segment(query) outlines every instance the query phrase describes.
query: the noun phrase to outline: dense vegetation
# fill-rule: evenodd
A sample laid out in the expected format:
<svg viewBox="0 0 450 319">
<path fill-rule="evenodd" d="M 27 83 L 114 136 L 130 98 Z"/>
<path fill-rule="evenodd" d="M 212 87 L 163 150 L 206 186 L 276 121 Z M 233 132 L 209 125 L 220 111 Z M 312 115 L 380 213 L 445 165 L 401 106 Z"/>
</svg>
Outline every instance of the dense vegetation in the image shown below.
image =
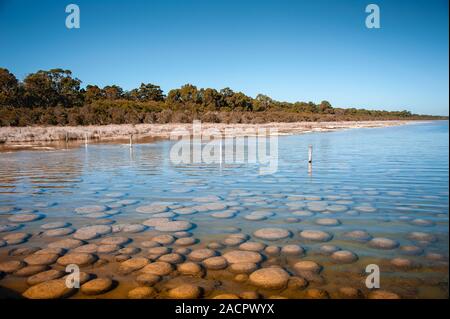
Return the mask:
<svg viewBox="0 0 450 319">
<path fill-rule="evenodd" d="M 191 83 L 170 91 L 166 96 L 158 85 L 141 83 L 140 87 L 127 92 L 115 84 L 101 88 L 96 85 L 88 85 L 84 88 L 81 87 L 81 81 L 73 76 L 71 71 L 62 69 L 42 70 L 28 75 L 22 82 L 6 69 L 0 67 L 0 126 L 53 125 L 96 125 L 101 124 L 190 122 L 194 119 L 199 119 L 205 122 L 248 123 L 336 120 L 422 119 L 431 117 L 412 114 L 407 111 L 391 112 L 349 108 L 333 108 L 329 102 L 323 100 L 319 105 L 312 102 L 298 102 L 292 103 L 276 101 L 267 96 L 260 94 L 254 98 L 227 88 L 218 91 L 211 88 L 199 89 Z"/>
</svg>

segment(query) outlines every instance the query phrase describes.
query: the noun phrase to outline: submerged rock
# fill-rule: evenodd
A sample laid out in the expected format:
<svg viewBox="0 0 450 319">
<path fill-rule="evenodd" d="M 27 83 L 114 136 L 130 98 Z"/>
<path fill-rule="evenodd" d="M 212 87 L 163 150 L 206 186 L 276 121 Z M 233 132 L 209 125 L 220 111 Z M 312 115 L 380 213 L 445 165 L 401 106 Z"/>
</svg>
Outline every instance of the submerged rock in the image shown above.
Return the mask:
<svg viewBox="0 0 450 319">
<path fill-rule="evenodd" d="M 348 207 L 344 205 L 329 205 L 327 208 L 327 210 L 331 212 L 336 213 L 344 212 L 348 210 Z"/>
<path fill-rule="evenodd" d="M 0 263 L 0 272 L 8 273 L 12 273 L 17 271 L 22 268 L 26 266 L 26 263 L 25 263 L 21 261 L 13 260 L 15 261 L 8 261 Z"/>
<path fill-rule="evenodd" d="M 100 242 L 100 244 L 105 245 L 119 245 L 121 246 L 131 242 L 131 239 L 127 237 L 106 237 L 108 238 L 103 238 Z"/>
<path fill-rule="evenodd" d="M 136 212 L 146 214 L 154 214 L 161 213 L 165 212 L 169 210 L 169 206 L 168 205 L 160 204 L 152 204 L 148 205 L 142 206 L 136 208 Z"/>
<path fill-rule="evenodd" d="M 280 253 L 281 249 L 280 247 L 271 245 L 269 246 L 267 246 L 264 250 L 265 253 L 269 255 L 278 255 Z"/>
<path fill-rule="evenodd" d="M 87 245 L 83 245 L 72 250 L 71 252 L 76 253 L 90 253 L 92 254 L 97 252 L 98 246 L 99 245 L 93 244 L 85 244 Z"/>
<path fill-rule="evenodd" d="M 76 248 L 84 244 L 84 242 L 80 240 L 74 239 L 64 239 L 59 241 L 53 242 L 49 244 L 48 245 L 49 248 L 60 248 L 65 249 L 67 250 Z"/>
<path fill-rule="evenodd" d="M 226 268 L 228 266 L 228 262 L 227 261 L 224 257 L 220 256 L 216 256 L 218 257 L 211 257 L 203 260 L 203 262 L 202 262 L 205 267 L 205 268 L 213 270 L 218 270 Z"/>
<path fill-rule="evenodd" d="M 202 293 L 202 289 L 198 286 L 190 284 L 184 284 L 169 290 L 168 295 L 169 298 L 176 299 L 196 299 L 200 297 Z"/>
<path fill-rule="evenodd" d="M 337 219 L 331 218 L 320 218 L 315 220 L 315 223 L 322 226 L 338 226 L 342 223 Z"/>
<path fill-rule="evenodd" d="M 304 249 L 301 246 L 293 244 L 289 244 L 291 245 L 286 245 L 282 247 L 281 252 L 282 254 L 294 256 L 300 255 L 304 253 Z"/>
<path fill-rule="evenodd" d="M 157 261 L 149 264 L 142 268 L 141 271 L 143 273 L 156 275 L 161 276 L 165 276 L 172 272 L 173 269 L 171 264 L 164 262 Z"/>
<path fill-rule="evenodd" d="M 312 299 L 328 299 L 329 297 L 329 295 L 327 291 L 322 289 L 312 288 L 307 290 L 306 297 Z"/>
<path fill-rule="evenodd" d="M 279 228 L 261 228 L 263 229 L 259 229 L 252 234 L 256 237 L 267 240 L 277 240 L 286 238 L 290 236 L 291 236 L 291 232 L 285 229 Z"/>
<path fill-rule="evenodd" d="M 391 239 L 378 237 L 377 238 L 373 238 L 373 239 L 369 241 L 369 246 L 373 248 L 391 250 L 389 249 L 394 249 L 398 247 L 399 245 L 400 244 L 396 241 Z"/>
<path fill-rule="evenodd" d="M 184 237 L 176 240 L 174 244 L 180 246 L 188 246 L 196 244 L 198 240 L 196 238 L 190 237 Z"/>
<path fill-rule="evenodd" d="M 182 255 L 175 253 L 169 253 L 171 254 L 166 254 L 159 257 L 158 260 L 158 261 L 167 262 L 171 264 L 176 264 L 180 263 L 184 261 L 184 257 Z"/>
<path fill-rule="evenodd" d="M 162 245 L 168 245 L 172 244 L 175 240 L 175 237 L 171 235 L 165 234 L 161 235 L 159 235 L 152 238 L 152 241 L 154 241 Z"/>
<path fill-rule="evenodd" d="M 198 263 L 192 262 L 187 262 L 180 264 L 177 266 L 177 270 L 180 274 L 184 275 L 193 276 L 202 276 L 203 274 L 203 269 Z"/>
<path fill-rule="evenodd" d="M 43 235 L 49 237 L 55 237 L 66 236 L 75 232 L 75 229 L 71 228 L 59 228 L 55 229 L 51 229 L 44 232 Z"/>
<path fill-rule="evenodd" d="M 9 245 L 17 245 L 23 243 L 29 238 L 31 237 L 31 235 L 27 233 L 24 233 L 21 232 L 17 233 L 12 233 L 4 236 L 3 239 Z"/>
<path fill-rule="evenodd" d="M 415 265 L 412 260 L 404 258 L 397 257 L 399 258 L 394 258 L 389 262 L 393 265 L 400 268 L 411 268 L 415 266 Z"/>
<path fill-rule="evenodd" d="M 136 279 L 137 282 L 142 285 L 148 286 L 152 286 L 159 282 L 161 279 L 161 277 L 157 275 L 151 274 L 140 274 Z"/>
<path fill-rule="evenodd" d="M 423 253 L 423 249 L 419 247 L 415 246 L 401 246 L 400 249 L 401 253 L 407 255 L 420 255 Z"/>
<path fill-rule="evenodd" d="M 149 260 L 147 258 L 139 257 L 135 257 L 137 258 L 132 258 L 125 261 L 120 264 L 118 271 L 122 274 L 128 274 L 143 268 L 144 267 L 149 264 Z"/>
<path fill-rule="evenodd" d="M 263 259 L 262 255 L 259 252 L 249 251 L 234 250 L 228 252 L 223 255 L 227 262 L 231 264 L 236 263 L 256 263 L 254 264 L 261 262 Z"/>
<path fill-rule="evenodd" d="M 112 232 L 112 228 L 110 226 L 106 225 L 92 225 L 94 226 L 89 226 L 83 227 L 77 230 L 73 236 L 76 239 L 83 240 L 87 240 L 94 239 Z"/>
<path fill-rule="evenodd" d="M 353 230 L 355 231 L 351 231 L 344 234 L 344 237 L 352 240 L 363 241 L 367 241 L 373 238 L 372 237 L 368 232 L 367 232 L 363 230 Z"/>
<path fill-rule="evenodd" d="M 49 267 L 45 265 L 33 265 L 31 266 L 25 266 L 25 267 L 20 269 L 15 272 L 14 271 L 14 276 L 23 277 L 28 277 L 47 270 L 49 269 Z"/>
<path fill-rule="evenodd" d="M 273 267 L 271 268 L 265 268 L 257 270 L 250 274 L 249 279 L 252 284 L 261 288 L 266 289 L 281 289 L 286 287 L 289 279 L 289 275 L 286 271 L 281 268 L 277 267 Z"/>
<path fill-rule="evenodd" d="M 17 223 L 26 222 L 32 222 L 37 220 L 42 219 L 45 217 L 43 214 L 29 213 L 18 213 L 20 214 L 16 214 L 9 217 L 8 220 L 12 222 L 19 222 Z"/>
<path fill-rule="evenodd" d="M 60 228 L 65 228 L 71 226 L 71 224 L 66 222 L 50 222 L 52 223 L 47 223 L 40 226 L 43 229 L 48 230 Z"/>
<path fill-rule="evenodd" d="M 331 256 L 331 258 L 334 262 L 339 263 L 352 263 L 357 261 L 358 260 L 358 256 L 354 253 L 350 251 L 344 250 L 334 252 Z"/>
<path fill-rule="evenodd" d="M 2 224 L 4 225 L 0 225 L 0 232 L 8 232 L 16 230 L 22 226 L 23 225 L 17 224 Z"/>
<path fill-rule="evenodd" d="M 242 243 L 239 247 L 240 250 L 252 251 L 259 252 L 263 250 L 267 246 L 263 243 L 257 242 L 244 242 L 246 243 Z"/>
<path fill-rule="evenodd" d="M 56 262 L 56 261 L 59 257 L 59 254 L 55 254 L 51 253 L 46 254 L 40 253 L 42 254 L 33 254 L 29 256 L 27 256 L 24 260 L 27 264 L 32 265 L 50 265 Z"/>
<path fill-rule="evenodd" d="M 194 225 L 187 221 L 170 221 L 166 223 L 161 225 L 155 226 L 155 229 L 159 231 L 172 232 L 185 231 L 190 229 L 194 227 Z"/>
<path fill-rule="evenodd" d="M 110 278 L 96 278 L 85 283 L 80 287 L 80 291 L 84 294 L 87 295 L 97 295 L 105 293 L 110 290 L 112 289 L 114 283 L 113 282 Z"/>
<path fill-rule="evenodd" d="M 320 265 L 313 261 L 304 260 L 298 262 L 293 265 L 294 270 L 298 273 L 307 272 L 318 273 L 320 272 L 322 268 Z"/>
<path fill-rule="evenodd" d="M 340 248 L 336 246 L 332 245 L 328 245 L 327 244 L 320 246 L 319 250 L 322 254 L 329 255 L 333 254 L 335 252 L 340 250 Z"/>
<path fill-rule="evenodd" d="M 437 241 L 437 238 L 433 235 L 429 233 L 421 232 L 412 232 L 408 234 L 408 238 L 415 241 L 420 241 L 433 242 Z"/>
<path fill-rule="evenodd" d="M 308 286 L 308 281 L 305 279 L 301 277 L 290 277 L 288 283 L 288 288 L 291 289 L 297 290 L 299 289 L 303 289 Z"/>
<path fill-rule="evenodd" d="M 60 279 L 56 279 L 54 280 L 46 281 L 35 285 L 27 289 L 23 294 L 24 297 L 31 299 L 56 299 L 63 298 L 68 296 L 76 290 L 73 288 L 68 288 L 64 280 Z"/>
<path fill-rule="evenodd" d="M 78 214 L 89 214 L 98 212 L 102 212 L 108 209 L 107 208 L 107 207 L 103 205 L 90 205 L 81 207 L 75 209 L 75 212 Z"/>
<path fill-rule="evenodd" d="M 155 294 L 156 294 L 156 290 L 154 288 L 150 287 L 136 287 L 128 292 L 128 298 L 131 299 L 143 299 L 148 298 Z"/>
<path fill-rule="evenodd" d="M 257 264 L 256 263 L 248 262 L 238 262 L 236 263 L 230 264 L 229 269 L 230 272 L 240 274 L 249 274 L 253 272 L 259 268 Z"/>
<path fill-rule="evenodd" d="M 35 285 L 48 281 L 56 279 L 58 279 L 64 276 L 65 274 L 64 272 L 59 270 L 52 269 L 46 271 L 40 272 L 31 276 L 27 279 L 27 283 L 30 285 Z"/>
<path fill-rule="evenodd" d="M 213 250 L 206 248 L 201 249 L 193 250 L 188 256 L 188 258 L 194 261 L 202 261 L 205 259 L 216 256 L 217 254 L 217 252 Z"/>
<path fill-rule="evenodd" d="M 304 230 L 299 233 L 300 237 L 307 240 L 323 242 L 330 241 L 333 237 L 332 235 L 326 232 L 318 230 Z"/>
<path fill-rule="evenodd" d="M 94 255 L 85 253 L 69 253 L 57 259 L 57 263 L 63 266 L 66 266 L 71 264 L 75 264 L 81 267 L 82 266 L 86 266 L 94 263 L 97 259 Z"/>
</svg>

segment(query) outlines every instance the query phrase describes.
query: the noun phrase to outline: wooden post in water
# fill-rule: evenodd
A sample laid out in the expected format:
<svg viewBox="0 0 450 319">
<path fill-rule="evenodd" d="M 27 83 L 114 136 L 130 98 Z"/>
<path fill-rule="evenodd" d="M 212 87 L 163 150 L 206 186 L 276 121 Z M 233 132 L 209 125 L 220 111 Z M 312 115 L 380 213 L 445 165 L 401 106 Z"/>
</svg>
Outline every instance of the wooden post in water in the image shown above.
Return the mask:
<svg viewBox="0 0 450 319">
<path fill-rule="evenodd" d="M 313 146 L 311 145 L 309 145 L 308 152 L 308 163 L 311 164 L 312 164 L 312 158 Z"/>
</svg>

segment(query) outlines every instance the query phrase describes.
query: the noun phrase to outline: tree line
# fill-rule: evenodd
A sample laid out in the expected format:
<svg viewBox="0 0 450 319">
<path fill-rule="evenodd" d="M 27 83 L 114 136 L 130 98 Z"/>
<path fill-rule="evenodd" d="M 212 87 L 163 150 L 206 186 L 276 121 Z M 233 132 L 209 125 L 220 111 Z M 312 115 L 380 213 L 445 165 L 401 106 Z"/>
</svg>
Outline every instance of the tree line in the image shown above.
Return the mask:
<svg viewBox="0 0 450 319">
<path fill-rule="evenodd" d="M 199 88 L 189 83 L 179 88 L 170 90 L 166 95 L 158 85 L 143 83 L 137 88 L 127 91 L 116 85 L 109 85 L 102 88 L 96 85 L 88 85 L 84 88 L 81 87 L 81 80 L 73 76 L 70 70 L 58 69 L 42 70 L 29 74 L 20 82 L 8 69 L 0 68 L 0 126 L 20 126 L 37 124 L 46 125 L 79 125 L 102 124 L 190 122 L 195 119 L 211 122 L 258 123 L 273 121 L 357 120 L 384 119 L 416 119 L 429 117 L 412 114 L 408 111 L 400 111 L 394 112 L 348 108 L 334 108 L 327 100 L 317 104 L 310 102 L 297 102 L 293 103 L 276 101 L 261 93 L 254 98 L 228 88 L 218 90 L 211 88 Z"/>
</svg>

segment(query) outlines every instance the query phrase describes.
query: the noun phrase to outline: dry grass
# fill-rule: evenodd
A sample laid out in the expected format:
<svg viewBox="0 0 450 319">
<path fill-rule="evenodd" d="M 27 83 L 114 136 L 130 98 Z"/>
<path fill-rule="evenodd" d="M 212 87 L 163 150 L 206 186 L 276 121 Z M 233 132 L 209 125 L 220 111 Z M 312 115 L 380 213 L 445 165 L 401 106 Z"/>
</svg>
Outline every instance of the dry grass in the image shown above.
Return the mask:
<svg viewBox="0 0 450 319">
<path fill-rule="evenodd" d="M 87 137 L 89 139 L 104 140 L 129 138 L 132 134 L 137 137 L 145 137 L 166 138 L 170 137 L 170 133 L 176 129 L 183 129 L 191 131 L 193 124 L 171 124 L 131 124 L 109 125 L 77 126 L 39 126 L 17 127 L 0 127 L 0 142 L 6 144 L 25 142 L 33 142 L 75 140 L 83 140 Z M 327 131 L 341 129 L 394 126 L 410 123 L 412 121 L 349 121 L 347 122 L 304 122 L 282 123 L 248 124 L 203 123 L 202 124 L 202 129 L 215 128 L 221 130 L 228 129 L 251 128 L 276 128 L 280 134 L 293 134 L 304 133 L 312 131 Z"/>
</svg>

